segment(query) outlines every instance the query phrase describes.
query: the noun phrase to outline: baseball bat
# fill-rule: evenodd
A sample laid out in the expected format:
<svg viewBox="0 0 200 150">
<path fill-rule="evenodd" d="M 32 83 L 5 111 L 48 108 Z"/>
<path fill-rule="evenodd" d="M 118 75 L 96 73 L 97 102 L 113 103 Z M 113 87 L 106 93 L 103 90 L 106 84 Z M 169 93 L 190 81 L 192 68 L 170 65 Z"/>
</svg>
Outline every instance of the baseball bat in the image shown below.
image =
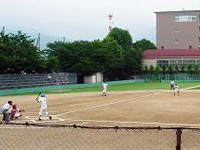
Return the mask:
<svg viewBox="0 0 200 150">
<path fill-rule="evenodd" d="M 41 92 L 39 92 L 36 98 L 37 100 L 41 94 Z"/>
</svg>

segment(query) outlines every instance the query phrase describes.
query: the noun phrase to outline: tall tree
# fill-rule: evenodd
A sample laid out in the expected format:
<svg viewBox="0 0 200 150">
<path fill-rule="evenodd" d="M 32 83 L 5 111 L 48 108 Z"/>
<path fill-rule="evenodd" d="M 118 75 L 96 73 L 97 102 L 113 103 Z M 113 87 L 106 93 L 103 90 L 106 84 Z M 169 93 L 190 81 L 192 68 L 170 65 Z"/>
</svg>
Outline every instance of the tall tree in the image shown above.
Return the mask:
<svg viewBox="0 0 200 150">
<path fill-rule="evenodd" d="M 12 34 L 14 33 L 9 34 L 5 34 L 2 32 L 1 31 L 0 38 L 0 54 L 5 64 L 5 66 L 4 67 L 0 69 L 2 73 L 18 73 L 25 72 L 30 73 L 37 72 L 41 70 L 40 61 L 41 61 L 39 51 L 36 46 L 34 46 L 33 42 L 35 41 L 29 37 L 31 36 L 28 36 L 20 31 L 18 31 L 17 34 Z"/>
<path fill-rule="evenodd" d="M 124 65 L 125 63 L 124 73 L 126 77 L 127 78 L 128 78 L 132 75 L 138 73 L 142 71 L 142 51 L 139 49 L 135 49 L 137 48 L 132 47 L 132 38 L 129 32 L 129 31 L 118 28 L 113 28 L 106 38 L 112 38 L 117 41 L 118 44 L 122 47 L 124 58 Z"/>
<path fill-rule="evenodd" d="M 148 49 L 156 49 L 156 46 L 154 45 L 155 44 L 150 41 L 145 39 L 141 39 L 143 40 L 137 41 L 134 43 L 133 42 L 133 47 L 137 49 L 141 49 L 143 52 Z"/>
<path fill-rule="evenodd" d="M 118 44 L 122 46 L 123 50 L 126 50 L 131 48 L 132 44 L 132 38 L 129 32 L 129 31 L 118 28 L 113 28 L 109 34 L 108 33 L 107 37 L 114 38 L 114 40 L 116 40 Z"/>
<path fill-rule="evenodd" d="M 121 77 L 123 73 L 122 69 L 124 68 L 124 58 L 122 48 L 113 38 L 108 37 L 102 41 L 97 40 L 95 41 L 90 42 L 86 41 L 77 41 L 70 43 L 56 42 L 48 44 L 49 52 L 49 59 L 53 57 L 57 59 L 58 59 L 58 63 L 62 71 L 73 72 L 75 72 L 82 75 L 90 75 L 97 72 L 102 72 L 112 80 L 116 78 L 120 78 Z"/>
</svg>

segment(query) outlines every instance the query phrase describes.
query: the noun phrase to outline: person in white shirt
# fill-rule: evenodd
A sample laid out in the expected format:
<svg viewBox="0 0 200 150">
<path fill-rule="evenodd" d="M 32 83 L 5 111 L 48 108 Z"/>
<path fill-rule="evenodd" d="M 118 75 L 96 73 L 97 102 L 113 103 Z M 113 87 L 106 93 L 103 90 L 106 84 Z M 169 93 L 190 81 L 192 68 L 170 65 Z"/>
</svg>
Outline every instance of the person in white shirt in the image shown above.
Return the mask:
<svg viewBox="0 0 200 150">
<path fill-rule="evenodd" d="M 171 87 L 170 91 L 171 90 L 174 90 L 174 86 L 175 84 L 174 80 L 172 80 L 170 81 Z"/>
<path fill-rule="evenodd" d="M 103 91 L 102 92 L 102 96 L 107 96 L 107 92 L 108 84 L 105 82 L 104 81 L 102 85 Z"/>
<path fill-rule="evenodd" d="M 2 121 L 9 122 L 9 115 L 11 111 L 12 107 L 12 101 L 8 101 L 7 103 L 2 106 L 1 111 L 3 115 L 3 117 Z"/>
<path fill-rule="evenodd" d="M 47 106 L 45 94 L 41 94 L 40 98 L 38 98 L 40 99 L 36 98 L 36 101 L 40 103 L 41 107 L 39 113 L 39 119 L 37 120 L 41 121 L 42 118 L 40 118 L 44 115 L 47 115 L 51 121 L 52 118 L 49 114 L 47 110 Z"/>
<path fill-rule="evenodd" d="M 179 88 L 178 84 L 175 84 L 174 87 L 174 95 L 176 95 L 176 91 L 179 96 Z"/>
</svg>

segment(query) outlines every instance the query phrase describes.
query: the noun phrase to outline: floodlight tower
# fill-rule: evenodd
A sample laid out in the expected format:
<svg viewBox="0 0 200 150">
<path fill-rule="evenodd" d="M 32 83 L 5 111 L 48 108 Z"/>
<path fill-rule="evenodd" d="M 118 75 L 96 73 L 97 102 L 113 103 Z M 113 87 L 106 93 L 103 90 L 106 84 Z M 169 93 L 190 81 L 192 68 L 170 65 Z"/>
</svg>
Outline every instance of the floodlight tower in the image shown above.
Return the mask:
<svg viewBox="0 0 200 150">
<path fill-rule="evenodd" d="M 109 14 L 108 16 L 109 20 L 109 31 L 111 31 L 114 23 L 113 22 L 113 14 Z"/>
</svg>

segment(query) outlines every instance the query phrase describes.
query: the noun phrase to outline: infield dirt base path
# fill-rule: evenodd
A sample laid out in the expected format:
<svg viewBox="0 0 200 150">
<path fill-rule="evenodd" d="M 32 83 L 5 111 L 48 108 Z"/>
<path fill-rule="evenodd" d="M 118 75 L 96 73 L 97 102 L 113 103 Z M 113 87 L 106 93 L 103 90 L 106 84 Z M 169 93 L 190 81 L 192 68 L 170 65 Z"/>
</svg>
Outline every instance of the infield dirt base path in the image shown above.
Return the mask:
<svg viewBox="0 0 200 150">
<path fill-rule="evenodd" d="M 53 114 L 53 120 L 49 121 L 45 119 L 41 122 L 46 123 L 68 124 L 95 125 L 101 125 L 99 126 L 108 125 L 130 126 L 135 125 L 173 125 L 200 126 L 200 91 L 194 91 L 181 91 L 180 95 L 173 95 L 173 92 L 167 91 L 127 91 L 109 92 L 107 97 L 102 97 L 100 93 L 93 92 L 89 93 L 58 94 L 47 94 L 48 109 L 52 116 Z M 0 105 L 2 106 L 8 99 L 11 100 L 18 105 L 18 107 L 26 111 L 21 118 L 16 121 L 33 121 L 38 124 L 37 117 L 40 106 L 35 100 L 35 96 L 8 96 L 6 97 L 0 97 Z"/>
</svg>

